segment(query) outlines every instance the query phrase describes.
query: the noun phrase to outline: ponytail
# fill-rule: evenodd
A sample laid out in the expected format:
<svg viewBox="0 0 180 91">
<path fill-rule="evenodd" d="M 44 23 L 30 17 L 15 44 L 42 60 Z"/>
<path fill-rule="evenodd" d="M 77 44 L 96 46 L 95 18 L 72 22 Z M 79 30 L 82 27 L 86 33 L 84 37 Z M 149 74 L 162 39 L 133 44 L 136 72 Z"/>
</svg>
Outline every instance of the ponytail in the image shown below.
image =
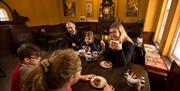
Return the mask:
<svg viewBox="0 0 180 91">
<path fill-rule="evenodd" d="M 43 60 L 45 61 L 42 61 L 40 65 L 29 74 L 21 85 L 22 85 L 22 90 L 20 91 L 47 91 L 48 88 L 46 82 L 46 75 L 48 71 L 48 67 L 50 64 L 51 63 L 47 60 Z"/>
<path fill-rule="evenodd" d="M 43 60 L 40 65 L 29 74 L 25 80 L 22 85 L 22 91 L 48 91 L 48 89 L 57 89 L 62 88 L 69 84 L 68 82 L 72 76 L 73 75 L 77 72 L 78 72 L 81 67 L 81 62 L 79 57 L 75 51 L 71 49 L 67 49 L 63 50 L 57 50 L 52 53 L 48 58 L 48 59 Z"/>
</svg>

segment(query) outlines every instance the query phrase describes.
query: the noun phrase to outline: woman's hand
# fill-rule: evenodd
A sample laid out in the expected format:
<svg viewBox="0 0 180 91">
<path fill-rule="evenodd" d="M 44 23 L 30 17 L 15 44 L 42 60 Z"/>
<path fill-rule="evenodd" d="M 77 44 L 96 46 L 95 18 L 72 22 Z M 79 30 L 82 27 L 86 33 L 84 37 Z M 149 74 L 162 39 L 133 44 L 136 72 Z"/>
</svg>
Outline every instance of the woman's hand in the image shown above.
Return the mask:
<svg viewBox="0 0 180 91">
<path fill-rule="evenodd" d="M 111 84 L 107 84 L 103 89 L 103 91 L 114 91 L 115 90 L 113 86 Z"/>
<path fill-rule="evenodd" d="M 105 47 L 105 43 L 102 39 L 100 42 L 101 46 Z"/>
<path fill-rule="evenodd" d="M 122 50 L 122 43 L 120 43 L 116 41 L 110 41 L 109 46 L 111 49 L 116 50 Z"/>
<path fill-rule="evenodd" d="M 80 80 L 87 81 L 88 81 L 94 77 L 96 75 L 92 74 L 87 74 L 89 75 L 82 75 L 80 76 Z"/>
</svg>

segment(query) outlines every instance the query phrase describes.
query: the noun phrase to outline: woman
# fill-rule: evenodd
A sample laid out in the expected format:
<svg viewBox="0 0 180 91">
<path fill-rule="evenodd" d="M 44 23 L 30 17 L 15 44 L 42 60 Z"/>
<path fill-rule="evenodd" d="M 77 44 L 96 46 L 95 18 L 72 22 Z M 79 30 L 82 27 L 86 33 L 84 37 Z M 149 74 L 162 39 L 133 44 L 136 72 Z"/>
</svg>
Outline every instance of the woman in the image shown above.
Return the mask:
<svg viewBox="0 0 180 91">
<path fill-rule="evenodd" d="M 118 67 L 128 64 L 131 60 L 131 56 L 133 55 L 134 45 L 133 47 L 133 42 L 127 34 L 124 29 L 122 25 L 123 24 L 121 24 L 117 22 L 116 22 L 112 24 L 109 30 L 109 39 L 108 43 L 105 44 L 102 40 L 101 42 L 101 46 L 102 44 L 105 48 L 105 50 L 103 54 L 104 56 L 104 60 L 107 61 L 111 61 L 114 67 Z"/>
<path fill-rule="evenodd" d="M 22 87 L 22 91 L 72 91 L 71 86 L 77 82 L 80 79 L 88 81 L 94 76 L 90 75 L 81 75 L 81 70 L 82 70 L 81 66 L 81 62 L 79 57 L 76 52 L 71 49 L 67 49 L 63 50 L 58 50 L 53 52 L 46 60 L 42 61 L 40 65 L 27 77 Z M 113 90 L 112 86 L 108 85 L 104 88 L 104 91 L 113 91 Z"/>
</svg>

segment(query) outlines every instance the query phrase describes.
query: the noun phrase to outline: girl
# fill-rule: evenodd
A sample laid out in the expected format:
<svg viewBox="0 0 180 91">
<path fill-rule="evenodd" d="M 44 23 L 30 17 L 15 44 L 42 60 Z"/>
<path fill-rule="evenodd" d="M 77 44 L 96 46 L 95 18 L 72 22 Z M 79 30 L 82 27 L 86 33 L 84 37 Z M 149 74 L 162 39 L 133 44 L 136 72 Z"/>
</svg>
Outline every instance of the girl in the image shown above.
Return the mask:
<svg viewBox="0 0 180 91">
<path fill-rule="evenodd" d="M 95 44 L 94 41 L 94 33 L 91 31 L 87 31 L 89 32 L 86 32 L 85 38 L 83 42 L 80 44 L 79 49 L 83 49 L 87 52 L 98 51 L 98 49 Z"/>
</svg>

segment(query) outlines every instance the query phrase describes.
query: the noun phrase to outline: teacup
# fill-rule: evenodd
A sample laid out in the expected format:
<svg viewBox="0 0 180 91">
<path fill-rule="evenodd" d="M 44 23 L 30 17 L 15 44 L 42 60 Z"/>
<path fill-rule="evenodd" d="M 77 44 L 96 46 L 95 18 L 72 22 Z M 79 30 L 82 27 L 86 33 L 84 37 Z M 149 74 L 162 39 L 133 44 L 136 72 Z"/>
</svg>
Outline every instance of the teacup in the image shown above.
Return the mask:
<svg viewBox="0 0 180 91">
<path fill-rule="evenodd" d="M 93 60 L 97 60 L 97 59 L 99 55 L 98 51 L 92 51 L 92 54 Z"/>
<path fill-rule="evenodd" d="M 119 41 L 117 40 L 111 40 L 111 43 L 114 43 L 119 44 Z"/>
<path fill-rule="evenodd" d="M 80 56 L 83 57 L 84 57 L 85 53 L 86 53 L 84 49 L 81 49 L 78 51 Z"/>
<path fill-rule="evenodd" d="M 87 52 L 85 55 L 86 61 L 91 61 L 92 60 L 92 56 L 91 52 Z"/>
</svg>

